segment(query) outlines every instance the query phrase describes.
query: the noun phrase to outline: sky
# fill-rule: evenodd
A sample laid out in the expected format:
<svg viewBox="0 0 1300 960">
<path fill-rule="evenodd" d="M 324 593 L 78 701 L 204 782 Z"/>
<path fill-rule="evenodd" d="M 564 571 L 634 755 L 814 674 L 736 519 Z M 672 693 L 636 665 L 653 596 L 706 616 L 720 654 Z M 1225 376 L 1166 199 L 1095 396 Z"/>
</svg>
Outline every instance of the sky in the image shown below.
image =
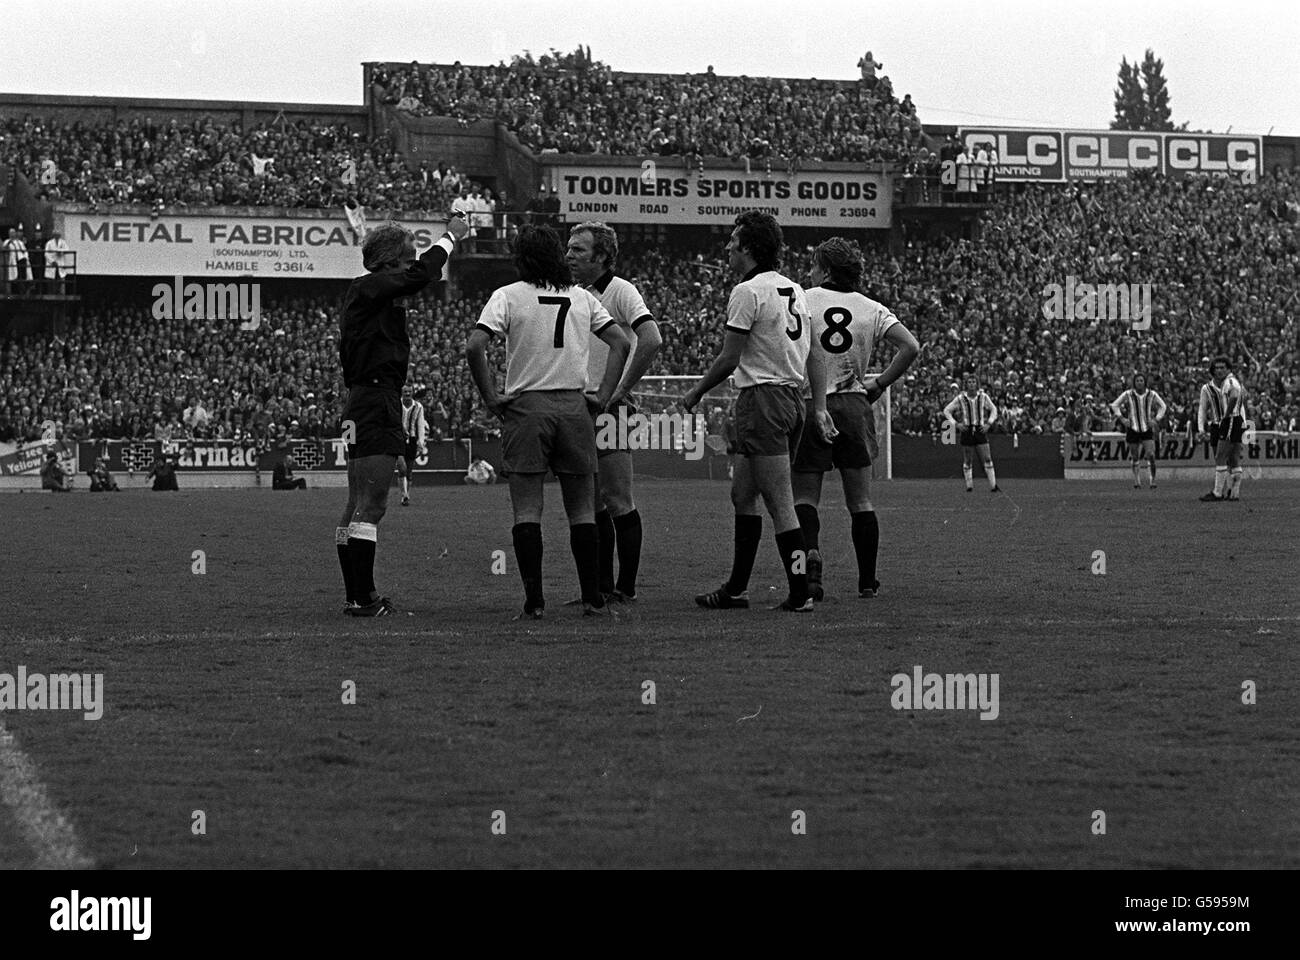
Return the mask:
<svg viewBox="0 0 1300 960">
<path fill-rule="evenodd" d="M 69 0 L 33 5 L 27 0 L 0 0 L 0 92 L 360 104 L 361 63 L 370 60 L 494 63 L 521 51 L 571 50 L 581 43 L 616 71 L 701 72 L 711 64 L 718 73 L 852 79 L 862 53 L 870 49 L 900 96 L 910 92 L 923 122 L 1106 129 L 1113 115 L 1113 94 L 1120 57 L 1140 61 L 1149 46 L 1164 63 L 1174 122 L 1209 131 L 1300 136 L 1300 5 L 1291 0 L 1146 2 L 1017 0 L 881 0 L 784 2 L 525 0 L 344 2 L 295 0 L 195 2 L 120 0 Z"/>
</svg>

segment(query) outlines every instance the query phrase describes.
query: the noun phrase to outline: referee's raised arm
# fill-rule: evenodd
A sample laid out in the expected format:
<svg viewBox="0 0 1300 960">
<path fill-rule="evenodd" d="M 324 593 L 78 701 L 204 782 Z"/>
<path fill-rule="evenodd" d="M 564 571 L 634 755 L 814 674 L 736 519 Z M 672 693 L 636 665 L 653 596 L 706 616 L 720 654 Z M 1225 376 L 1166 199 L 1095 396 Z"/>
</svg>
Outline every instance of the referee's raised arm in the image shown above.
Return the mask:
<svg viewBox="0 0 1300 960">
<path fill-rule="evenodd" d="M 373 271 L 361 281 L 362 291 L 367 298 L 374 300 L 394 299 L 416 293 L 441 276 L 442 271 L 454 248 L 454 243 L 467 235 L 469 228 L 463 216 L 456 214 L 449 219 L 446 232 L 422 255 L 403 264 L 395 263 L 387 269 L 366 265 L 367 269 Z"/>
</svg>

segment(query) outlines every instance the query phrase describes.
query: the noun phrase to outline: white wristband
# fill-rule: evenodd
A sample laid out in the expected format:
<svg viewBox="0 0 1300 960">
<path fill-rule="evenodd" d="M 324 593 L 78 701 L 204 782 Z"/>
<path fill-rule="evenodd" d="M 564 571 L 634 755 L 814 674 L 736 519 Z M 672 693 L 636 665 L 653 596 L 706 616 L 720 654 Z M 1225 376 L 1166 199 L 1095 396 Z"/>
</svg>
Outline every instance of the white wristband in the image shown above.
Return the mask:
<svg viewBox="0 0 1300 960">
<path fill-rule="evenodd" d="M 441 246 L 450 257 L 454 249 L 455 238 L 449 233 L 443 235 L 434 245 Z"/>
</svg>

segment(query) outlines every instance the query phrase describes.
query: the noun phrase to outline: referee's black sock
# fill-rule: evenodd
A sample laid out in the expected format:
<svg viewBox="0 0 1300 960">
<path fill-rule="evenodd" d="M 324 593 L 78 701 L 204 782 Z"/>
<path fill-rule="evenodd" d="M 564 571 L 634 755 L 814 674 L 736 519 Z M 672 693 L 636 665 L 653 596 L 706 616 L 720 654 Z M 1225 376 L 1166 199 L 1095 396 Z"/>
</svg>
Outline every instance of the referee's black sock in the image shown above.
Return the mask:
<svg viewBox="0 0 1300 960">
<path fill-rule="evenodd" d="M 599 539 L 596 523 L 586 523 L 570 525 L 570 543 L 578 573 L 583 601 L 595 607 L 604 607 L 604 599 L 601 590 L 599 562 Z"/>
<path fill-rule="evenodd" d="M 346 600 L 356 602 L 356 598 L 352 583 L 348 550 L 348 526 L 338 526 L 336 530 L 336 549 L 344 579 Z"/>
<path fill-rule="evenodd" d="M 357 522 L 349 526 L 348 556 L 353 578 L 353 586 L 356 601 L 363 604 L 369 604 L 376 593 L 373 575 L 377 541 L 377 526 L 372 523 Z"/>
<path fill-rule="evenodd" d="M 615 588 L 614 565 L 614 558 L 616 546 L 616 526 L 608 508 L 596 512 L 595 519 L 599 540 L 599 580 L 600 590 L 604 593 L 612 592 Z"/>
<path fill-rule="evenodd" d="M 801 605 L 809 598 L 805 541 L 801 528 L 797 527 L 775 535 L 782 565 L 786 572 L 789 588 L 789 600 L 796 605 Z M 795 554 L 804 554 L 803 562 L 799 562 Z"/>
<path fill-rule="evenodd" d="M 817 507 L 811 504 L 796 504 L 795 509 L 803 533 L 805 546 L 808 551 L 819 550 L 820 521 Z"/>
<path fill-rule="evenodd" d="M 643 535 L 642 521 L 637 509 L 626 514 L 613 518 L 613 524 L 617 531 L 617 546 L 619 562 L 619 570 L 617 589 L 623 594 L 629 597 L 634 597 L 636 593 L 636 583 L 639 567 Z"/>
<path fill-rule="evenodd" d="M 733 566 L 731 574 L 726 586 L 727 591 L 732 597 L 746 592 L 762 536 L 763 521 L 760 515 L 739 515 L 735 516 L 735 533 Z"/>
<path fill-rule="evenodd" d="M 859 572 L 859 589 L 876 589 L 876 572 L 879 538 L 879 528 L 876 514 L 873 510 L 851 513 L 851 534 L 856 554 Z"/>
<path fill-rule="evenodd" d="M 544 607 L 542 587 L 542 560 L 543 552 L 541 523 L 516 523 L 512 529 L 513 540 L 516 558 L 525 591 L 525 605 L 528 610 L 535 610 Z"/>
</svg>

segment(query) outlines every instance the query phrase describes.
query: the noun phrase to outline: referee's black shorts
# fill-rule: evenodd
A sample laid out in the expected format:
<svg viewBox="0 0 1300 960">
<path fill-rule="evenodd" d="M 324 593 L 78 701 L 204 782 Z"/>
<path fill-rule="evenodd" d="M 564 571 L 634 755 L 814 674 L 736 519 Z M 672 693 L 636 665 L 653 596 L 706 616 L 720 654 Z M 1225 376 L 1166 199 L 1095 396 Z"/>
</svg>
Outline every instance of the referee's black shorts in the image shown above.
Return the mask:
<svg viewBox="0 0 1300 960">
<path fill-rule="evenodd" d="M 349 389 L 343 419 L 346 437 L 350 422 L 354 442 L 348 444 L 347 450 L 349 459 L 380 455 L 399 457 L 404 455 L 406 439 L 401 420 L 399 390 L 379 387 L 355 386 Z"/>
</svg>

